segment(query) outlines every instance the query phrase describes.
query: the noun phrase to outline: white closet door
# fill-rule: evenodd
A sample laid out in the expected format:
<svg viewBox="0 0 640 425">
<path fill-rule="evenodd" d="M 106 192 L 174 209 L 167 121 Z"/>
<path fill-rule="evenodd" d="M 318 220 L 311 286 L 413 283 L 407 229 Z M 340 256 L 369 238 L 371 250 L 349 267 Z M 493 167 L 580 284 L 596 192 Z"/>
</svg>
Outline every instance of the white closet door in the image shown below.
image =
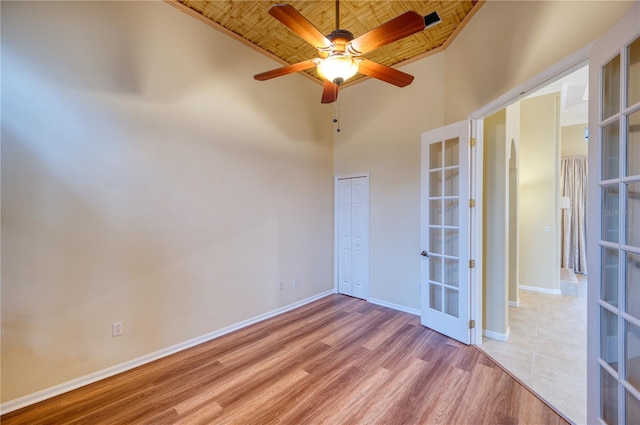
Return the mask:
<svg viewBox="0 0 640 425">
<path fill-rule="evenodd" d="M 338 289 L 340 293 L 364 299 L 369 298 L 369 200 L 368 177 L 356 177 L 350 178 L 338 179 L 337 190 L 338 215 L 337 219 L 338 247 Z"/>
</svg>

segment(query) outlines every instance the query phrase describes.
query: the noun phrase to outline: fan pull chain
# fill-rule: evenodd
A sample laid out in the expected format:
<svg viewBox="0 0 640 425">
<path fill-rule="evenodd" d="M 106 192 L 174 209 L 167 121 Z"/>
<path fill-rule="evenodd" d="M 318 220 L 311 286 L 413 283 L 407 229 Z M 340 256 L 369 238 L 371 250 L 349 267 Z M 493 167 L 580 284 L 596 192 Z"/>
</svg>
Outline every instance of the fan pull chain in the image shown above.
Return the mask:
<svg viewBox="0 0 640 425">
<path fill-rule="evenodd" d="M 336 101 L 336 103 L 334 103 L 334 115 L 333 122 L 337 128 L 336 127 L 336 132 L 341 132 L 341 130 L 339 120 L 339 105 Z"/>
</svg>

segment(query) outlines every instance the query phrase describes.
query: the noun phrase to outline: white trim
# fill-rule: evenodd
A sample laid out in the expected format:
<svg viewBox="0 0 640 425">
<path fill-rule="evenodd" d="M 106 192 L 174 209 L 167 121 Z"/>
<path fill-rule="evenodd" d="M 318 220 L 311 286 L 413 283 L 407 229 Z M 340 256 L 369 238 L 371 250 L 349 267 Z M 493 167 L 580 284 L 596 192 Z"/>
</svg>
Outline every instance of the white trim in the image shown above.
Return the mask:
<svg viewBox="0 0 640 425">
<path fill-rule="evenodd" d="M 366 177 L 369 178 L 369 173 L 367 172 L 363 173 L 355 173 L 351 174 L 337 175 L 335 176 L 335 180 L 346 179 L 362 177 Z"/>
<path fill-rule="evenodd" d="M 393 303 L 387 302 L 379 299 L 371 298 L 368 301 L 371 303 L 396 310 L 419 316 L 421 315 L 420 309 L 416 309 Z"/>
<path fill-rule="evenodd" d="M 520 303 L 520 298 L 518 297 L 519 298 L 515 301 L 509 301 L 509 307 L 519 307 Z"/>
<path fill-rule="evenodd" d="M 508 342 L 509 337 L 510 333 L 510 329 L 508 326 L 506 333 L 501 333 L 488 330 L 483 330 L 483 334 L 484 336 L 492 339 L 501 341 L 506 342 Z"/>
<path fill-rule="evenodd" d="M 475 260 L 475 268 L 469 270 L 470 294 L 470 319 L 475 320 L 476 329 L 471 331 L 471 344 L 482 345 L 483 313 L 483 240 L 484 236 L 483 229 L 483 161 L 484 149 L 483 145 L 484 125 L 484 120 L 470 120 L 470 134 L 476 141 L 476 146 L 471 149 L 469 158 L 470 162 L 469 178 L 470 182 L 470 190 L 469 197 L 475 199 L 476 206 L 469 211 L 469 233 L 470 245 L 469 258 Z"/>
<path fill-rule="evenodd" d="M 546 294 L 561 295 L 562 293 L 560 289 L 556 289 L 544 288 L 535 286 L 519 285 L 519 289 L 525 290 L 542 293 Z"/>
<path fill-rule="evenodd" d="M 229 326 L 160 350 L 96 372 L 54 386 L 1 404 L 0 411 L 2 415 L 70 391 L 107 378 L 195 346 L 262 321 L 292 310 L 317 300 L 333 294 L 334 290 L 329 290 L 305 299 L 253 317 Z"/>
</svg>

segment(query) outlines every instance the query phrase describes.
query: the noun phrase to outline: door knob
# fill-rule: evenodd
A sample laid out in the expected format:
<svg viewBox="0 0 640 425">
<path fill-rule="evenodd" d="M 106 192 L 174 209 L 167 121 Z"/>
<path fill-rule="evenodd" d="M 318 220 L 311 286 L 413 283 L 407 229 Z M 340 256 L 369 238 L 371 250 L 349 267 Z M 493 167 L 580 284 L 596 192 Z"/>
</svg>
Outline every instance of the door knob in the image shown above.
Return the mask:
<svg viewBox="0 0 640 425">
<path fill-rule="evenodd" d="M 427 252 L 423 250 L 420 254 L 421 256 L 425 257 L 429 257 L 429 256 Z"/>
</svg>

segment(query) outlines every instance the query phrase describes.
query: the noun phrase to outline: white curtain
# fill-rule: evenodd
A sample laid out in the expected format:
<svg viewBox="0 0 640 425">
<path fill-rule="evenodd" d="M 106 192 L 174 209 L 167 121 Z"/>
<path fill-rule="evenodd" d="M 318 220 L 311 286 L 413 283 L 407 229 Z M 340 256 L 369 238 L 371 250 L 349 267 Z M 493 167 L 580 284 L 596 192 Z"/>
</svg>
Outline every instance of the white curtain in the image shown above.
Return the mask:
<svg viewBox="0 0 640 425">
<path fill-rule="evenodd" d="M 569 198 L 569 208 L 562 209 L 561 226 L 562 231 L 561 246 L 562 258 L 560 267 L 572 269 L 577 273 L 587 274 L 586 237 L 586 215 L 587 193 L 587 158 L 582 156 L 561 158 L 561 196 Z"/>
</svg>

